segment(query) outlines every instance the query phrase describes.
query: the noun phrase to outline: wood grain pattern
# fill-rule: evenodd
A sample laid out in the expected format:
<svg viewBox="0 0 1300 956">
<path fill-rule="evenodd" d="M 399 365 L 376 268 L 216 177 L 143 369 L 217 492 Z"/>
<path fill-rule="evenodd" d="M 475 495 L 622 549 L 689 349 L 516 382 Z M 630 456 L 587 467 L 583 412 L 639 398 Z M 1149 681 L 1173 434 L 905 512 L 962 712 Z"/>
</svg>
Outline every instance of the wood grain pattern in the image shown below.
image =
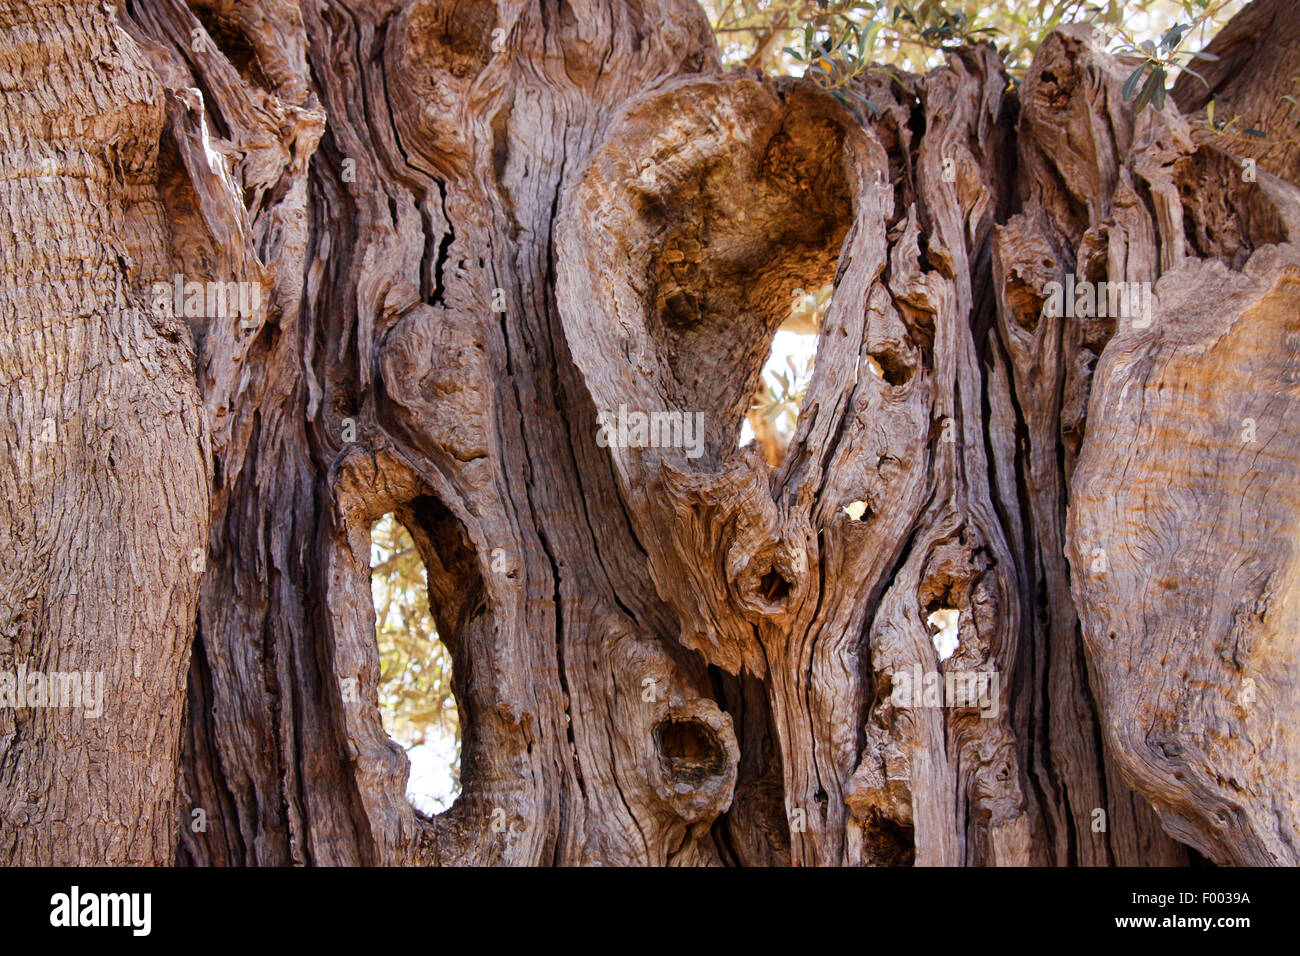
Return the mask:
<svg viewBox="0 0 1300 956">
<path fill-rule="evenodd" d="M 53 190 L 27 177 L 0 177 L 0 300 L 8 422 L 0 479 L 11 503 L 42 489 L 29 433 L 60 389 L 86 438 L 62 446 L 54 501 L 0 519 L 0 583 L 18 598 L 0 615 L 0 656 L 83 653 L 100 661 L 135 707 L 79 738 L 53 716 L 26 726 L 0 709 L 0 862 L 164 862 L 204 865 L 1157 865 L 1296 862 L 1296 692 L 1297 250 L 1300 199 L 1283 157 L 1247 181 L 1231 145 L 1198 133 L 1173 102 L 1135 117 L 1119 91 L 1132 67 L 1109 57 L 1086 27 L 1053 32 L 1016 89 L 991 46 L 955 50 L 925 76 L 872 72 L 854 82 L 879 110 L 859 118 L 809 82 L 721 70 L 710 26 L 693 0 L 131 0 L 113 14 L 90 4 L 18 2 L 0 12 L 0 63 L 24 77 L 0 141 L 36 130 L 38 82 L 78 92 L 60 115 L 107 173 Z M 390 511 L 409 529 L 426 567 L 438 633 L 450 651 L 463 738 L 462 795 L 447 812 L 426 818 L 405 799 L 408 760 L 382 728 L 369 575 L 370 525 Z M 737 437 L 793 289 L 835 284 L 796 433 L 778 465 Z M 169 327 L 97 325 L 153 278 L 255 285 L 269 305 L 253 323 L 207 316 Z M 34 302 L 61 259 L 37 256 L 37 239 L 90 236 L 89 306 Z M 1151 314 L 1050 307 L 1053 284 L 1151 289 Z M 33 799 L 32 780 L 93 753 L 113 754 L 93 790 Z M 103 815 L 92 841 L 65 840 L 55 806 Z M 634 415 L 678 431 L 610 442 Z M 119 64 L 81 76 L 77 40 Z M 103 551 L 121 562 L 93 564 L 66 602 L 74 562 Z M 1292 61 L 1284 37 L 1264 60 L 1273 79 Z M 55 326 L 82 336 L 82 352 L 54 344 Z M 202 575 L 181 561 L 208 536 Z M 50 759 L 29 741 L 70 741 Z M 956 647 L 940 657 L 937 620 Z M 148 678 L 126 673 L 147 652 Z M 142 627 L 153 643 L 123 649 Z"/>
</svg>

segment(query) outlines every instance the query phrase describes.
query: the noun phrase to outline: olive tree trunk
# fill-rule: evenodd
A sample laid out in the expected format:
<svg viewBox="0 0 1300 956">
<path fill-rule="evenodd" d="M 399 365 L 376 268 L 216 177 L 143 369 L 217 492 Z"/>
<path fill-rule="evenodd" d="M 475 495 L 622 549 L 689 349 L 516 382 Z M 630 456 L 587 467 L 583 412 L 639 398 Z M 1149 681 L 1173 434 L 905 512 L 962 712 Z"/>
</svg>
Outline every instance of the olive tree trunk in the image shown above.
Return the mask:
<svg viewBox="0 0 1300 956">
<path fill-rule="evenodd" d="M 6 2 L 0 6 L 0 347 L 0 671 L 0 864 L 167 864 L 174 858 L 178 827 L 176 775 L 185 689 L 209 517 L 208 434 L 184 327 L 154 313 L 145 290 L 172 277 L 165 210 L 157 186 L 164 93 L 142 50 L 124 34 L 103 2 Z"/>
<path fill-rule="evenodd" d="M 5 616 L 0 653 L 67 654 L 72 633 L 105 665 L 148 652 L 148 694 L 133 683 L 115 723 L 138 762 L 95 776 L 120 805 L 159 808 L 129 825 L 185 864 L 1154 865 L 1299 862 L 1300 739 L 1294 735 L 1300 447 L 1300 197 L 1282 166 L 1245 170 L 1231 143 L 1198 132 L 1173 103 L 1134 116 L 1120 89 L 1131 71 L 1083 27 L 1052 33 L 1014 91 L 992 47 L 957 50 L 926 76 L 870 74 L 857 88 L 877 109 L 861 119 L 810 83 L 721 70 L 707 19 L 691 0 L 190 0 L 129 0 L 112 17 L 100 4 L 33 4 L 27 19 L 82 18 L 96 30 L 49 27 L 51 48 L 32 61 L 21 28 L 0 34 L 0 60 L 38 89 L 59 56 L 83 71 L 112 51 L 139 117 L 86 123 L 69 133 L 130 170 L 53 190 L 9 180 L 0 322 L 46 330 L 54 312 L 22 297 L 58 267 L 25 236 L 62 237 L 69 220 L 91 230 L 119 298 L 59 300 L 66 327 L 144 336 L 87 367 L 128 377 L 82 398 L 75 420 L 126 443 L 108 474 L 82 438 L 48 507 L 23 434 L 56 383 L 75 392 L 83 376 L 52 337 L 10 360 L 5 487 L 33 513 L 0 518 L 5 594 L 38 595 Z M 410 531 L 425 563 L 438 634 L 451 651 L 463 740 L 461 797 L 432 819 L 406 801 L 407 759 L 381 727 L 369 565 L 370 524 L 392 511 Z M 834 281 L 834 293 L 794 440 L 776 468 L 737 435 L 793 291 Z M 118 320 L 115 302 L 177 273 L 189 281 L 254 283 L 269 306 L 254 319 L 199 318 L 168 333 Z M 0 724 L 0 791 L 9 806 L 31 777 L 22 727 Z M 29 860 L 64 818 L 46 815 L 0 829 L 4 860 Z M 54 574 L 67 560 L 98 582 L 93 615 L 77 614 Z M 1088 284 L 1120 284 L 1145 306 L 1116 313 L 1073 299 Z M 68 737 L 42 759 L 92 760 L 105 741 Z M 176 725 L 198 575 L 203 568 L 182 732 Z M 931 619 L 955 618 L 956 651 L 940 661 Z M 637 439 L 635 415 L 677 428 L 669 442 Z M 112 98 L 69 76 L 63 84 L 101 112 Z M 206 556 L 196 565 L 171 560 L 208 529 Z M 129 816 L 95 807 L 96 826 L 115 834 Z M 119 859 L 107 835 L 82 860 Z M 144 410 L 91 419 L 130 397 Z"/>
</svg>

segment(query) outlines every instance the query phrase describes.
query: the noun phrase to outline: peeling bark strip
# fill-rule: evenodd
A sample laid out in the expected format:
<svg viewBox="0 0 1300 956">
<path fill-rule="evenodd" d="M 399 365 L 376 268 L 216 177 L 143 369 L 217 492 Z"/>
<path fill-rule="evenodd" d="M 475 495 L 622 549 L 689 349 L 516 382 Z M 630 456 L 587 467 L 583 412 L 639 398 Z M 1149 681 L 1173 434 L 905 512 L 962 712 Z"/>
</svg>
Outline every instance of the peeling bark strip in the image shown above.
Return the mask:
<svg viewBox="0 0 1300 956">
<path fill-rule="evenodd" d="M 1050 35 L 1017 92 L 990 46 L 959 51 L 926 76 L 868 74 L 858 83 L 881 112 L 863 124 L 809 83 L 721 71 L 707 20 L 691 0 L 190 0 L 129 0 L 111 21 L 100 5 L 17 3 L 0 12 L 0 58 L 26 85 L 4 89 L 14 147 L 41 131 L 39 84 L 95 93 L 96 110 L 61 132 L 113 173 L 69 177 L 58 189 L 11 171 L 0 222 L 11 434 L 0 467 L 9 502 L 40 501 L 55 474 L 58 497 L 0 522 L 5 611 L 0 666 L 102 667 L 109 676 L 103 729 L 57 709 L 0 711 L 0 861 L 177 861 L 194 865 L 375 864 L 962 865 L 1187 863 L 1190 847 L 1218 862 L 1295 862 L 1298 761 L 1286 703 L 1296 690 L 1296 433 L 1297 190 L 1266 173 L 1247 183 L 1232 155 L 1192 134 L 1173 106 L 1134 119 L 1119 93 L 1128 71 L 1073 27 Z M 368 529 L 390 511 L 409 529 L 425 566 L 439 635 L 451 652 L 463 736 L 462 795 L 448 812 L 425 818 L 405 798 L 408 762 L 380 725 Z M 835 284 L 798 430 L 778 468 L 736 439 L 793 289 Z M 126 307 L 179 274 L 185 283 L 255 290 L 265 308 L 160 321 Z M 93 297 L 60 295 L 37 238 L 91 247 Z M 102 793 L 32 794 L 32 782 L 109 753 Z M 1063 293 L 1102 285 L 1153 292 L 1152 310 L 1112 310 Z M 197 626 L 177 775 L 179 693 L 197 595 Z M 53 414 L 82 436 L 46 451 L 35 432 Z M 201 596 L 188 557 L 207 527 L 212 516 Z M 73 567 L 94 547 L 125 556 L 120 566 Z M 110 339 L 87 317 L 122 313 Z M 108 471 L 81 453 L 103 445 Z M 940 657 L 938 627 L 958 642 Z"/>
</svg>

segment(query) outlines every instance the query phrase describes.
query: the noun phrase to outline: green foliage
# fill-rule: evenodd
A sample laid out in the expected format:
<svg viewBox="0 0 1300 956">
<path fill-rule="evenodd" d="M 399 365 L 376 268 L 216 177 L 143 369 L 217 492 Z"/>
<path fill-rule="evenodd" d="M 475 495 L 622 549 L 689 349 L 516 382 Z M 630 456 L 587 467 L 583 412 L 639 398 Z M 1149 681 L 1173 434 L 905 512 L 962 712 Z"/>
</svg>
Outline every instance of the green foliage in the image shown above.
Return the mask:
<svg viewBox="0 0 1300 956">
<path fill-rule="evenodd" d="M 980 0 L 878 0 L 702 0 L 715 28 L 726 64 L 807 76 L 848 102 L 847 82 L 871 69 L 896 68 L 919 73 L 942 62 L 945 49 L 986 41 L 996 45 L 1014 81 L 1022 77 L 1036 48 L 1049 31 L 1064 23 L 1091 22 L 1119 39 L 1122 48 L 1142 58 L 1144 104 L 1157 100 L 1172 69 L 1183 69 L 1199 55 L 1182 48 L 1190 41 L 1199 47 L 1243 4 L 1243 0 L 1003 0 L 994 3 Z M 845 104 L 872 110 L 872 105 L 856 101 Z"/>
<path fill-rule="evenodd" d="M 791 327 L 810 332 L 819 331 L 824 320 L 826 312 L 829 307 L 833 285 L 827 284 L 815 290 L 798 296 L 793 301 L 788 323 Z"/>
<path fill-rule="evenodd" d="M 753 412 L 767 421 L 769 425 L 786 436 L 793 435 L 797 422 L 799 410 L 811 379 L 813 362 L 798 362 L 792 357 L 786 356 L 787 371 L 765 370 L 762 384 L 755 397 Z"/>
<path fill-rule="evenodd" d="M 1297 113 L 1297 109 L 1300 109 L 1300 101 L 1293 95 L 1288 94 L 1283 96 L 1283 100 L 1291 105 L 1289 113 L 1289 118 L 1293 121 L 1300 120 L 1300 114 Z M 1300 87 L 1300 76 L 1290 78 L 1293 86 Z M 1212 114 L 1209 120 L 1213 121 Z"/>
<path fill-rule="evenodd" d="M 372 593 L 376 615 L 376 634 L 380 659 L 379 701 L 386 732 L 406 749 L 425 744 L 430 736 L 457 740 L 453 777 L 459 776 L 459 721 L 451 686 L 452 664 L 448 651 L 438 638 L 429 604 L 425 568 L 406 529 L 388 513 L 373 526 L 371 538 Z"/>
<path fill-rule="evenodd" d="M 1182 7 L 1190 20 L 1173 24 L 1156 38 L 1138 39 L 1121 23 L 1115 25 L 1113 31 L 1118 43 L 1117 54 L 1140 60 L 1122 88 L 1123 100 L 1133 100 L 1135 114 L 1139 113 L 1148 105 L 1153 105 L 1157 111 L 1163 109 L 1167 96 L 1167 84 L 1171 70 L 1180 69 L 1200 77 L 1190 65 L 1195 60 L 1214 61 L 1218 57 L 1205 51 L 1183 49 L 1186 39 L 1197 29 L 1212 21 L 1216 13 L 1227 5 L 1227 0 L 1212 4 L 1209 0 L 1184 0 Z"/>
<path fill-rule="evenodd" d="M 783 51 L 796 61 L 806 65 L 805 76 L 832 93 L 842 104 L 854 111 L 864 107 L 874 116 L 879 116 L 879 109 L 849 85 L 850 81 L 872 69 L 870 57 L 881 24 L 875 23 L 859 27 L 845 16 L 843 22 L 826 36 L 818 40 L 812 22 L 806 25 L 802 35 L 802 51 L 787 46 Z"/>
</svg>

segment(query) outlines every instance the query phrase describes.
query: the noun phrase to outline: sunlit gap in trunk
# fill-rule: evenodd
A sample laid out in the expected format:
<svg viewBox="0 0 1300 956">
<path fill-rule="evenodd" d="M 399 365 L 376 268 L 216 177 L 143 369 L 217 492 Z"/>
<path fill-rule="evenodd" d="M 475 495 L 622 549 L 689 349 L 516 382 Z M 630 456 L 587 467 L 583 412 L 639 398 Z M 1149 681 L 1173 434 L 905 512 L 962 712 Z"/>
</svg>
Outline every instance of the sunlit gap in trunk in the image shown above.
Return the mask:
<svg viewBox="0 0 1300 956">
<path fill-rule="evenodd" d="M 774 336 L 770 355 L 764 367 L 761 382 L 740 431 L 739 446 L 757 442 L 768 464 L 774 468 L 782 462 L 797 427 L 799 410 L 812 377 L 821 326 L 830 303 L 832 286 L 828 284 L 810 291 L 796 288 L 790 315 Z"/>
<path fill-rule="evenodd" d="M 452 690 L 452 658 L 438 635 L 429 603 L 426 569 L 407 529 L 389 512 L 373 525 L 371 533 L 371 579 L 380 667 L 378 698 L 382 721 L 387 734 L 404 749 L 411 763 L 406 796 L 419 811 L 432 816 L 449 808 L 460 792 L 461 737 L 459 716 Z"/>
<path fill-rule="evenodd" d="M 939 608 L 928 615 L 927 622 L 933 630 L 931 637 L 940 661 L 945 661 L 956 651 L 960 643 L 959 625 L 960 619 L 960 611 L 953 608 Z"/>
</svg>

